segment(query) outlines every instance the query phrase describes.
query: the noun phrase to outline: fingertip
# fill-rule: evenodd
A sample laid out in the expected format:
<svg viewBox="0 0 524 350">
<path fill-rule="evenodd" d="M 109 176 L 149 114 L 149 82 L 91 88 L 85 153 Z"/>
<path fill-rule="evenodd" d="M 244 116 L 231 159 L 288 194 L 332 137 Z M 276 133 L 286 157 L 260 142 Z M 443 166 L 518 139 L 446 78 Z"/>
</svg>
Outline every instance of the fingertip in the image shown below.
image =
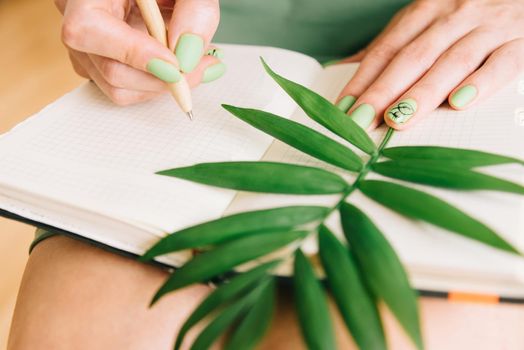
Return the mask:
<svg viewBox="0 0 524 350">
<path fill-rule="evenodd" d="M 219 63 L 214 64 L 206 68 L 203 73 L 201 82 L 204 83 L 208 83 L 216 80 L 222 77 L 225 73 L 227 69 L 227 67 L 223 62 L 219 62 Z"/>
<path fill-rule="evenodd" d="M 478 95 L 478 90 L 476 86 L 472 84 L 466 84 L 461 86 L 456 89 L 449 95 L 448 100 L 450 107 L 456 110 L 463 110 L 468 108 L 477 99 Z"/>
<path fill-rule="evenodd" d="M 174 52 L 176 57 L 179 63 L 181 71 L 185 73 L 190 73 L 196 68 L 204 54 L 205 43 L 203 38 L 200 35 L 188 32 L 181 35 L 178 40 Z"/>
<path fill-rule="evenodd" d="M 451 93 L 447 100 L 447 102 L 450 108 L 456 111 L 462 111 L 467 109 L 470 107 L 471 103 L 467 105 L 463 106 L 457 106 L 452 100 L 452 96 Z"/>
<path fill-rule="evenodd" d="M 387 125 L 397 130 L 403 130 L 408 127 L 408 125 L 412 123 L 418 113 L 418 104 L 416 99 L 411 97 L 401 98 L 401 99 L 388 107 L 384 112 L 383 116 L 385 121 Z"/>
<path fill-rule="evenodd" d="M 356 97 L 355 97 L 351 95 L 341 95 L 338 99 L 336 103 L 336 105 L 339 109 L 345 113 L 347 113 L 349 109 L 353 106 L 356 101 Z"/>
<path fill-rule="evenodd" d="M 397 131 L 403 131 L 410 128 L 411 127 L 415 124 L 420 117 L 420 115 L 417 116 L 417 118 L 413 118 L 403 123 L 394 122 L 393 118 L 392 120 L 388 114 L 389 108 L 384 114 L 384 121 L 387 126 L 392 128 Z"/>
<path fill-rule="evenodd" d="M 204 77 L 208 68 L 224 63 L 220 59 L 214 56 L 210 55 L 204 55 L 197 67 L 190 73 L 185 76 L 189 84 L 192 88 L 197 86 L 204 81 Z M 215 81 L 218 77 L 214 79 Z"/>
<path fill-rule="evenodd" d="M 454 105 L 451 101 L 451 96 L 449 96 L 447 101 L 450 108 L 454 110 L 459 111 L 463 110 L 466 108 L 461 108 L 457 106 Z"/>
<path fill-rule="evenodd" d="M 384 119 L 386 125 L 398 131 L 400 131 L 404 130 L 409 127 L 407 124 L 398 124 L 393 121 L 388 117 L 385 114 Z"/>
<path fill-rule="evenodd" d="M 352 106 L 357 108 L 352 109 L 351 113 L 348 113 L 349 117 L 358 125 L 364 130 L 368 130 L 376 121 L 376 111 L 373 105 L 368 103 L 356 104 L 356 103 Z"/>
</svg>

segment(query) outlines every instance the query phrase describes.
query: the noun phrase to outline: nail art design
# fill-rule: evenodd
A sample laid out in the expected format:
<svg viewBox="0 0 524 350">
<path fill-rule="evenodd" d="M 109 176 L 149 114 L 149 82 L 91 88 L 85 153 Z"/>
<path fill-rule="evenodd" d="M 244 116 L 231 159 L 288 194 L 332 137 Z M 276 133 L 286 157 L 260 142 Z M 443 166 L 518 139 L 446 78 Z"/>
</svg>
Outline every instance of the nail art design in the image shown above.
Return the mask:
<svg viewBox="0 0 524 350">
<path fill-rule="evenodd" d="M 219 59 L 223 59 L 223 57 L 224 55 L 222 50 L 218 48 L 212 48 L 208 50 L 205 55 L 209 56 L 213 56 Z"/>
<path fill-rule="evenodd" d="M 402 124 L 407 122 L 415 113 L 417 109 L 417 104 L 415 100 L 411 99 L 406 99 L 401 101 L 393 107 L 388 111 L 387 115 L 391 120 L 397 124 Z"/>
</svg>

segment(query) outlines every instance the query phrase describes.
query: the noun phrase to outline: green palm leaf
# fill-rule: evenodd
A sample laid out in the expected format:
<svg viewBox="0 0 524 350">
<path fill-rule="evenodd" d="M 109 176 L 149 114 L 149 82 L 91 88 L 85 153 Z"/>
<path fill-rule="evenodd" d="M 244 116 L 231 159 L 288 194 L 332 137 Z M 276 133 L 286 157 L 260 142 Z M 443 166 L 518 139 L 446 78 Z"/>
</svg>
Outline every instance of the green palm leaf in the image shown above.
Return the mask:
<svg viewBox="0 0 524 350">
<path fill-rule="evenodd" d="M 178 333 L 174 349 L 179 350 L 185 336 L 190 329 L 217 308 L 226 304 L 234 300 L 245 293 L 249 289 L 253 288 L 254 284 L 258 283 L 266 277 L 269 270 L 273 268 L 281 262 L 277 260 L 260 265 L 253 269 L 244 273 L 238 275 L 229 281 L 221 285 L 206 297 L 192 313 L 185 322 Z"/>
<path fill-rule="evenodd" d="M 253 232 L 291 228 L 323 218 L 328 213 L 328 208 L 317 206 L 291 206 L 285 207 L 246 212 L 228 216 L 184 229 L 169 235 L 160 240 L 143 255 L 140 259 L 146 261 L 158 256 L 168 253 L 190 248 L 202 247 L 207 245 L 224 243 L 225 242 Z"/>
<path fill-rule="evenodd" d="M 237 239 L 233 241 L 222 244 L 211 250 L 196 256 L 170 276 L 154 297 L 151 304 L 155 303 L 158 299 L 167 293 L 185 287 L 194 283 L 206 281 L 217 275 L 230 271 L 234 267 L 243 263 L 272 252 L 277 249 L 298 239 L 305 237 L 309 233 L 306 231 L 272 231 L 268 232 L 262 232 Z"/>
<path fill-rule="evenodd" d="M 266 280 L 257 286 L 245 296 L 224 310 L 213 320 L 205 327 L 195 340 L 190 349 L 193 350 L 208 350 L 212 345 L 235 321 L 239 320 L 248 309 L 256 302 L 267 287 L 271 280 Z"/>
<path fill-rule="evenodd" d="M 376 149 L 375 145 L 366 132 L 361 128 L 343 112 L 326 99 L 309 89 L 301 85 L 291 81 L 277 74 L 261 59 L 266 71 L 304 111 L 309 117 L 349 142 L 366 153 L 370 154 L 374 153 Z"/>
<path fill-rule="evenodd" d="M 362 167 L 362 161 L 352 150 L 320 133 L 303 125 L 267 112 L 258 110 L 241 108 L 228 105 L 221 105 L 227 110 L 235 116 L 268 134 L 297 149 L 316 158 L 339 167 L 352 171 L 359 171 Z"/>
<path fill-rule="evenodd" d="M 421 162 L 414 160 L 399 160 L 397 161 L 388 161 L 376 163 L 371 167 L 373 171 L 382 175 L 394 178 L 433 186 L 466 190 L 490 190 L 520 194 L 524 194 L 524 186 L 509 181 L 473 171 L 466 168 L 456 167 L 447 165 L 443 166 Z"/>
<path fill-rule="evenodd" d="M 367 285 L 375 296 L 383 300 L 404 328 L 418 349 L 423 349 L 423 343 L 419 323 L 419 316 L 416 293 L 411 287 L 406 273 L 399 259 L 391 246 L 380 231 L 366 215 L 357 208 L 344 202 L 340 208 L 340 213 L 343 230 L 354 254 L 362 276 Z"/>
<path fill-rule="evenodd" d="M 301 250 L 297 250 L 295 254 L 294 271 L 294 286 L 296 307 L 303 336 L 309 349 L 314 350 L 331 350 L 335 349 L 335 341 L 332 324 L 330 317 L 326 296 L 316 276 L 310 263 Z"/>
<path fill-rule="evenodd" d="M 383 150 L 382 154 L 388 158 L 397 160 L 408 159 L 426 161 L 436 161 L 440 163 L 444 166 L 450 165 L 469 168 L 474 167 L 510 163 L 518 163 L 524 166 L 524 161 L 511 157 L 485 152 L 473 150 L 433 146 L 403 146 L 397 147 L 387 148 Z"/>
<path fill-rule="evenodd" d="M 394 250 L 380 231 L 362 211 L 345 201 L 356 188 L 377 202 L 409 218 L 421 220 L 510 253 L 520 254 L 515 248 L 487 226 L 446 202 L 427 193 L 394 183 L 364 179 L 370 170 L 388 177 L 434 186 L 468 190 L 484 189 L 524 194 L 524 186 L 470 170 L 475 167 L 511 163 L 524 164 L 524 160 L 473 150 L 428 146 L 386 147 L 393 133 L 391 127 L 377 148 L 362 128 L 330 102 L 312 91 L 273 72 L 262 58 L 265 70 L 304 111 L 310 118 L 345 140 L 338 142 L 310 128 L 267 112 L 226 105 L 222 106 L 240 119 L 291 146 L 325 162 L 359 174 L 351 186 L 339 175 L 316 167 L 270 162 L 233 162 L 207 163 L 161 171 L 157 173 L 207 185 L 243 191 L 305 195 L 338 194 L 339 199 L 333 207 L 296 206 L 261 210 L 233 215 L 184 229 L 166 237 L 145 253 L 141 260 L 148 260 L 160 255 L 183 249 L 201 247 L 209 250 L 196 256 L 169 277 L 153 298 L 152 304 L 169 292 L 231 272 L 237 266 L 272 253 L 293 242 L 301 241 L 314 231 L 299 231 L 313 226 L 318 227 L 319 256 L 327 276 L 327 281 L 343 319 L 359 347 L 366 349 L 383 349 L 387 347 L 376 303 L 380 299 L 388 306 L 418 349 L 423 349 L 416 292 L 411 288 L 407 274 Z M 233 328 L 227 349 L 249 349 L 254 347 L 264 334 L 270 322 L 275 302 L 275 280 L 268 271 L 281 261 L 274 261 L 260 266 L 233 278 L 209 295 L 184 323 L 174 346 L 179 349 L 187 332 L 213 312 L 217 315 L 198 336 L 191 349 L 207 349 L 227 330 Z M 309 261 L 299 248 L 294 255 L 294 287 L 296 308 L 303 337 L 309 349 L 335 349 L 336 343 L 325 292 Z M 340 212 L 342 227 L 350 248 L 336 238 L 323 224 L 336 209 Z M 365 165 L 345 141 L 370 155 Z M 376 163 L 383 156 L 390 160 Z"/>
<path fill-rule="evenodd" d="M 324 226 L 322 226 L 318 235 L 320 257 L 327 276 L 327 281 L 342 316 L 355 341 L 361 349 L 371 349 L 378 350 L 387 348 L 384 334 L 379 314 L 373 299 L 361 279 L 353 254 Z"/>
<path fill-rule="evenodd" d="M 156 174 L 175 177 L 213 186 L 245 191 L 269 193 L 300 194 L 305 195 L 342 193 L 347 187 L 347 183 L 338 175 L 319 168 L 282 163 L 266 162 L 231 162 L 205 163 L 192 166 L 161 171 Z"/>
<path fill-rule="evenodd" d="M 512 253 L 520 254 L 513 246 L 498 235 L 490 228 L 455 207 L 440 199 L 424 192 L 397 184 L 388 182 L 373 180 L 360 181 L 359 188 L 365 195 L 379 203 L 405 216 L 416 219 L 425 221 L 432 224 L 457 233 L 491 246 Z"/>
<path fill-rule="evenodd" d="M 275 280 L 271 279 L 270 283 L 268 283 L 262 291 L 260 296 L 254 303 L 250 310 L 248 310 L 244 318 L 240 322 L 238 327 L 231 336 L 225 347 L 226 350 L 238 350 L 236 349 L 248 350 L 253 349 L 262 338 L 269 326 L 272 318 L 275 304 Z"/>
</svg>

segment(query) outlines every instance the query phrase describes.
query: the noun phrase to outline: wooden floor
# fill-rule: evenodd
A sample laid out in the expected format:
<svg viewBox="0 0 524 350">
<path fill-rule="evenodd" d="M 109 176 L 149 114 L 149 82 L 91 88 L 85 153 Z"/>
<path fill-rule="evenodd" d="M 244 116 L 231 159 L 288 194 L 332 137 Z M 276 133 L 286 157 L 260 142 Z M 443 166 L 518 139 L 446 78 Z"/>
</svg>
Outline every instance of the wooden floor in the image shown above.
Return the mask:
<svg viewBox="0 0 524 350">
<path fill-rule="evenodd" d="M 79 84 L 83 80 L 75 75 L 69 64 L 66 53 L 59 40 L 60 17 L 51 0 L 0 0 L 0 42 L 2 46 L 0 52 L 0 133 L 5 132 L 28 116 Z M 437 299 L 425 299 L 421 301 L 423 321 L 423 326 L 428 350 L 478 349 L 492 349 L 519 350 L 524 349 L 524 307 L 505 305 L 453 304 Z M 28 245 L 33 237 L 34 228 L 0 218 L 0 349 L 4 348 L 11 316 L 19 283 L 27 256 Z M 398 331 L 388 334 L 395 344 L 394 349 L 406 349 L 399 340 Z"/>
<path fill-rule="evenodd" d="M 0 42 L 2 46 L 0 53 L 0 133 L 5 132 L 24 119 L 80 83 L 83 80 L 76 76 L 69 64 L 66 52 L 59 39 L 61 17 L 54 7 L 52 0 L 0 0 Z M 28 245 L 33 238 L 34 228 L 0 218 L 0 349 L 4 349 L 9 325 L 19 283 L 27 257 Z"/>
</svg>

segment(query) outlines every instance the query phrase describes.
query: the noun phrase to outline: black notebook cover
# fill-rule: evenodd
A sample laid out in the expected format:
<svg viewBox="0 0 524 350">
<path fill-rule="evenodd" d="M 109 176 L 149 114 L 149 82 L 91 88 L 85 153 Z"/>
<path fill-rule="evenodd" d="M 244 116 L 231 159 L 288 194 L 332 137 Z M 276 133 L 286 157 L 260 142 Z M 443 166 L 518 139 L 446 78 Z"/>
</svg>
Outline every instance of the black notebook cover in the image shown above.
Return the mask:
<svg viewBox="0 0 524 350">
<path fill-rule="evenodd" d="M 0 208 L 0 216 L 27 224 L 46 230 L 58 233 L 89 244 L 114 253 L 136 260 L 139 256 L 127 251 L 115 248 L 106 244 L 101 243 L 72 232 L 68 231 L 43 223 L 23 217 Z M 423 290 L 419 289 L 418 291 L 419 295 L 429 297 L 434 297 L 450 299 L 453 293 L 451 292 Z M 524 298 L 519 298 L 499 296 L 497 301 L 501 303 L 507 303 L 524 304 Z M 173 270 L 173 267 L 154 260 L 148 263 L 166 270 Z M 280 280 L 284 283 L 289 283 L 292 279 L 285 277 L 281 277 Z"/>
</svg>

